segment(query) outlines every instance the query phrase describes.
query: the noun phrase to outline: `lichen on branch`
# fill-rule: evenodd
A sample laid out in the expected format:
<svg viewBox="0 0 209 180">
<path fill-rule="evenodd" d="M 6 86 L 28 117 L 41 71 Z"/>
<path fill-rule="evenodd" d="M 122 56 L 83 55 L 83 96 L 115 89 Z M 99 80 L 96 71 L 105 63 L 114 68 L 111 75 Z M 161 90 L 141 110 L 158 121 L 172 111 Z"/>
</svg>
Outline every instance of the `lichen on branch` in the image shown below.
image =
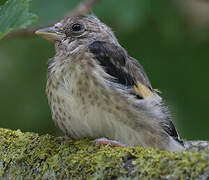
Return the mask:
<svg viewBox="0 0 209 180">
<path fill-rule="evenodd" d="M 35 133 L 22 133 L 20 130 L 14 131 L 6 129 L 0 129 L 0 179 L 6 178 L 33 179 L 107 179 L 118 178 L 125 179 L 129 178 L 132 179 L 136 178 L 143 179 L 205 179 L 209 178 L 209 152 L 186 152 L 178 153 L 168 152 L 151 149 L 146 149 L 138 147 L 127 147 L 94 146 L 91 139 L 84 139 L 77 141 L 64 141 L 62 137 L 56 137 L 49 135 L 44 135 L 40 136 Z"/>
</svg>

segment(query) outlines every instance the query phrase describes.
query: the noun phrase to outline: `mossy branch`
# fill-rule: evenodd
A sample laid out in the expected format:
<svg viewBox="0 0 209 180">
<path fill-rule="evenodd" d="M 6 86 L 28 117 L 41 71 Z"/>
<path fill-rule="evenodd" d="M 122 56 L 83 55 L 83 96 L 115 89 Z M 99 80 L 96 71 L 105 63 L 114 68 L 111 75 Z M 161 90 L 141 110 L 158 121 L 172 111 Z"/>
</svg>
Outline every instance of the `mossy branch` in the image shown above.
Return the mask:
<svg viewBox="0 0 209 180">
<path fill-rule="evenodd" d="M 145 149 L 137 147 L 132 147 L 126 148 L 122 147 L 96 146 L 92 146 L 92 140 L 87 139 L 83 139 L 79 141 L 64 141 L 62 137 L 54 137 L 50 135 L 46 135 L 40 136 L 34 133 L 22 133 L 20 130 L 14 131 L 6 129 L 0 129 L 0 179 L 82 179 L 162 179 L 209 179 L 209 152 L 187 152 L 177 153 L 160 151 L 152 149 Z M 205 142 L 208 146 L 209 143 Z"/>
</svg>

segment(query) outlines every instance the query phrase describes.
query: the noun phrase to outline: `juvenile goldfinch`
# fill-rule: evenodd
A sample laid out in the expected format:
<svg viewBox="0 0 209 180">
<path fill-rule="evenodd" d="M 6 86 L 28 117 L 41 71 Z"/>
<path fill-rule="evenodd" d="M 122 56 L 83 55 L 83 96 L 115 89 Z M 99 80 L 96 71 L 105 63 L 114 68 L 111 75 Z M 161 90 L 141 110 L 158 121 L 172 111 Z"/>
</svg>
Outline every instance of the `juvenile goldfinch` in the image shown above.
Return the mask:
<svg viewBox="0 0 209 180">
<path fill-rule="evenodd" d="M 161 98 L 152 87 L 142 66 L 133 58 L 128 55 L 125 49 L 120 45 L 111 29 L 94 16 L 90 15 L 81 15 L 79 16 L 66 18 L 57 23 L 52 27 L 41 29 L 35 33 L 51 41 L 55 44 L 56 53 L 54 57 L 49 60 L 47 79 L 46 92 L 51 110 L 53 120 L 66 136 L 74 139 L 78 139 L 83 137 L 103 138 L 98 141 L 122 144 L 129 145 L 156 148 L 162 150 L 174 151 L 178 152 L 184 149 L 182 141 L 179 140 L 178 134 L 170 118 L 166 108 L 162 104 Z M 101 137 L 106 137 L 107 139 Z"/>
</svg>

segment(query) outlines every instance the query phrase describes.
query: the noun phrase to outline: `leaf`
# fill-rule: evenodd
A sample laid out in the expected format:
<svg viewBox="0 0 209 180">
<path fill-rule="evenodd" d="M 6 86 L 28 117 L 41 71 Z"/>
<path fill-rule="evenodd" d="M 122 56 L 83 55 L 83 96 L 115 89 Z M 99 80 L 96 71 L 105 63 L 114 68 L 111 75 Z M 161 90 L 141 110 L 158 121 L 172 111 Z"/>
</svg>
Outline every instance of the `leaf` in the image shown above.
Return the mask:
<svg viewBox="0 0 209 180">
<path fill-rule="evenodd" d="M 25 28 L 30 25 L 37 21 L 38 17 L 36 15 L 29 12 L 29 2 L 32 0 L 7 0 L 4 5 L 0 6 L 0 39 L 2 39 L 5 35 L 14 30 L 18 29 Z"/>
</svg>

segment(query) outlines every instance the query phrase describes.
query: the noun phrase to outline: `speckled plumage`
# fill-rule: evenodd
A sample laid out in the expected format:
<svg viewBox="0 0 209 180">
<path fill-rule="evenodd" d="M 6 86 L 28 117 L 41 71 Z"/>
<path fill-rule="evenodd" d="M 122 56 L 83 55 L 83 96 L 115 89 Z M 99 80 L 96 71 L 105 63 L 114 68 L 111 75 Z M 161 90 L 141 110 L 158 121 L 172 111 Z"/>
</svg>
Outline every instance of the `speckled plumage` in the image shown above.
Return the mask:
<svg viewBox="0 0 209 180">
<path fill-rule="evenodd" d="M 43 29 L 36 33 L 55 43 L 56 54 L 49 62 L 46 91 L 52 114 L 52 118 L 65 135 L 74 139 L 78 139 L 82 137 L 93 137 L 95 138 L 106 137 L 110 139 L 117 140 L 128 145 L 158 148 L 163 150 L 180 151 L 184 149 L 181 144 L 174 126 L 170 120 L 166 109 L 162 104 L 161 99 L 153 89 L 143 69 L 136 60 L 128 56 L 127 52 L 121 47 L 110 28 L 103 24 L 94 16 L 78 16 L 76 17 L 66 18 L 54 25 L 53 30 Z"/>
</svg>

